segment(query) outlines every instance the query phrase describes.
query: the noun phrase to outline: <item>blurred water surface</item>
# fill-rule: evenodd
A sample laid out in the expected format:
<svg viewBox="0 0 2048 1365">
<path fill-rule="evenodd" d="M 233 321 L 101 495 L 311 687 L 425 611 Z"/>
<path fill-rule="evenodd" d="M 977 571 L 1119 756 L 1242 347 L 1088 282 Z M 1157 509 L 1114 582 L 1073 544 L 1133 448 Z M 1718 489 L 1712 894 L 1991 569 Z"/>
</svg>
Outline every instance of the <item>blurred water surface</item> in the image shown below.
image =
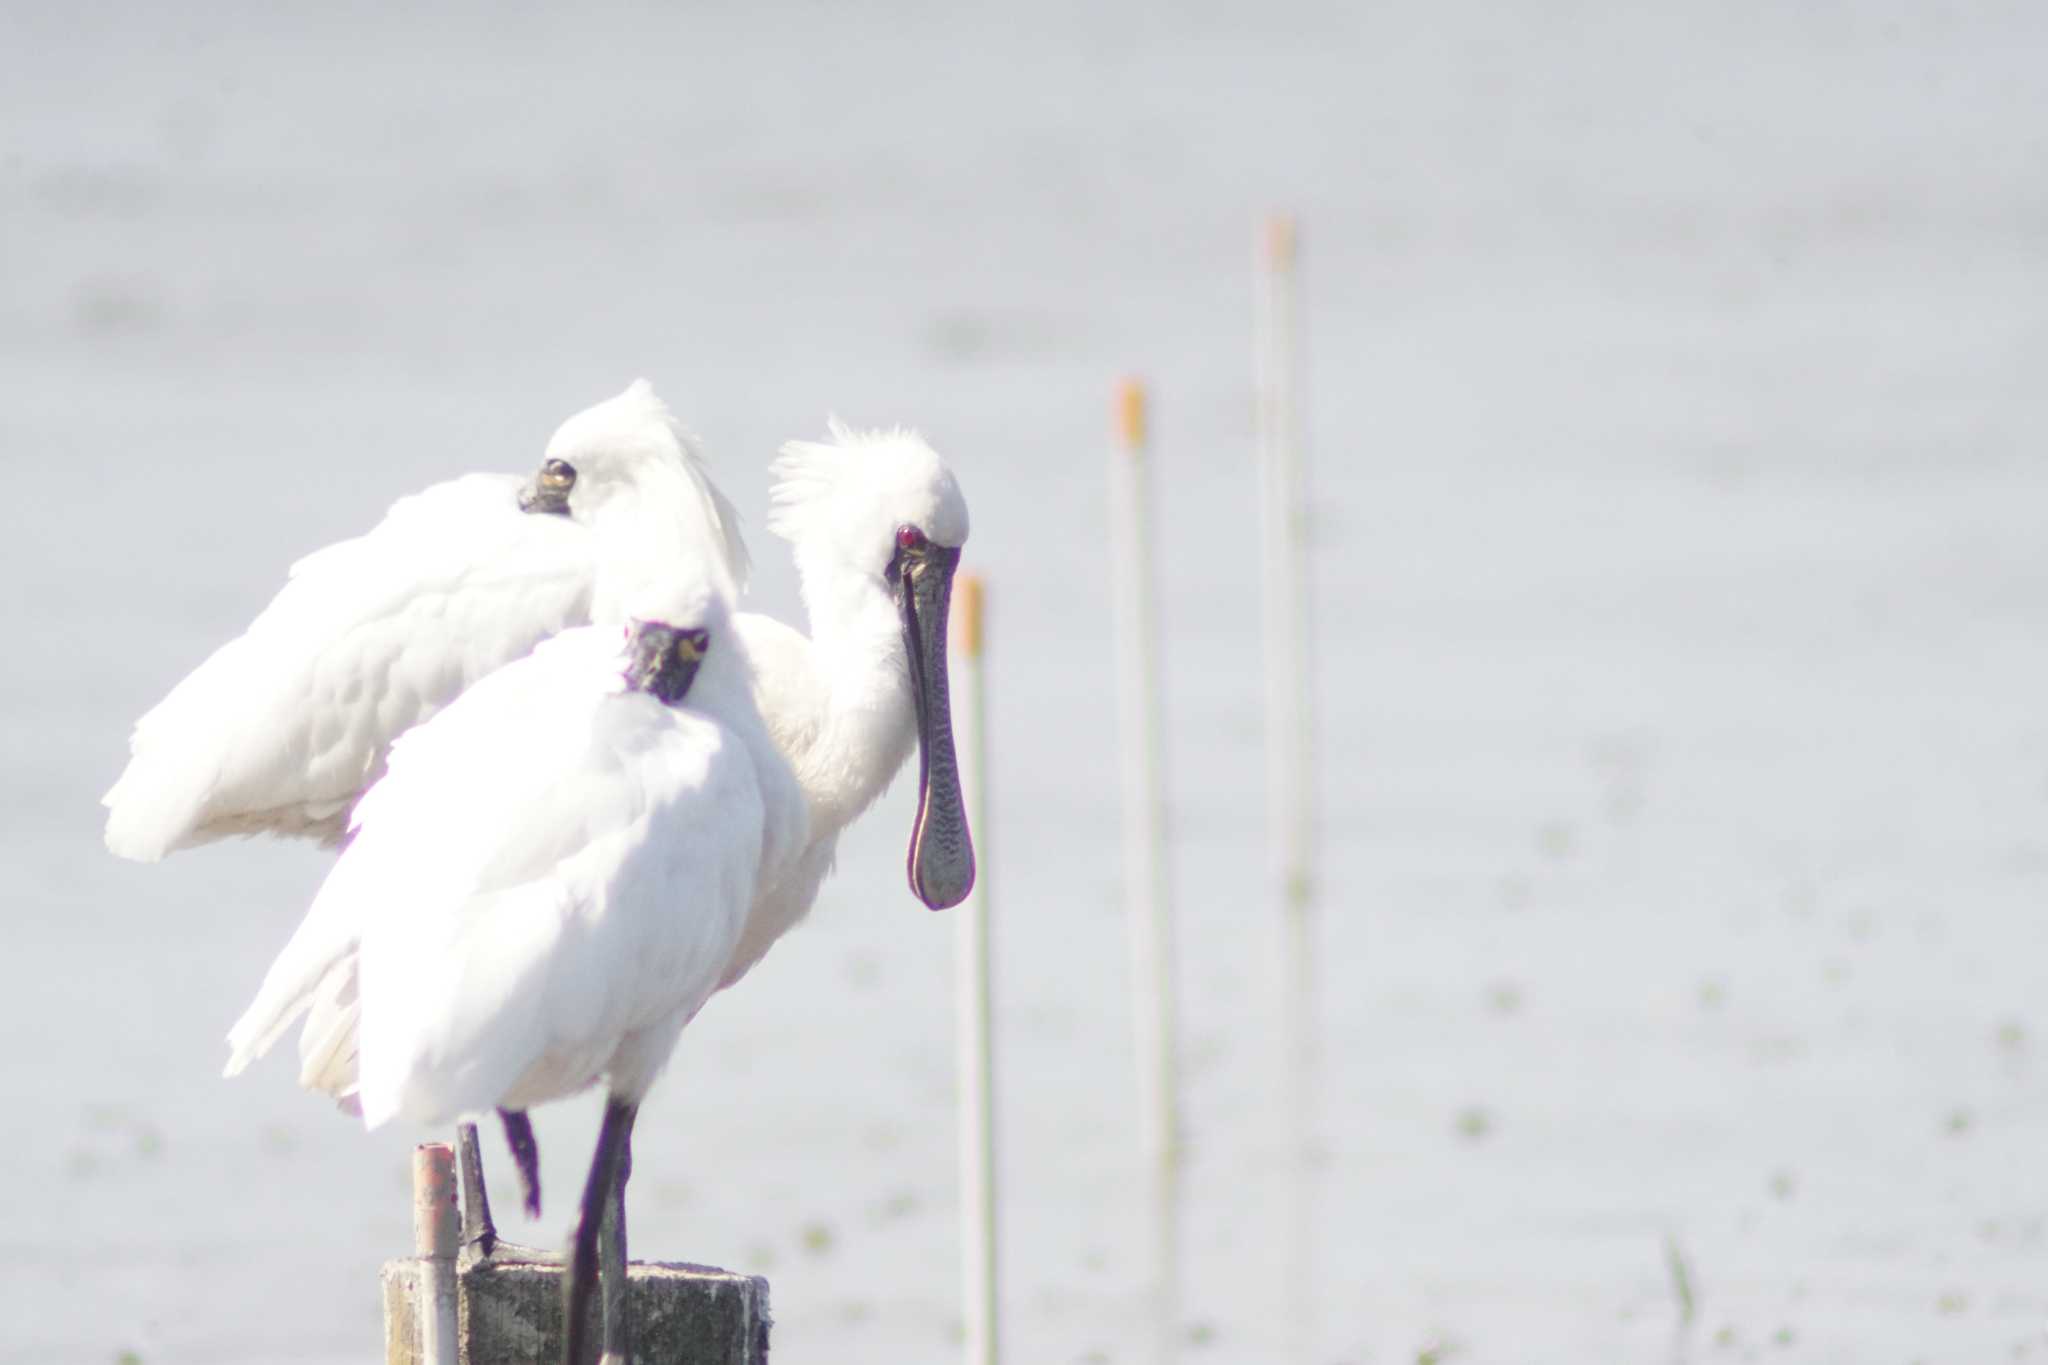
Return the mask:
<svg viewBox="0 0 2048 1365">
<path fill-rule="evenodd" d="M 1111 376 L 1138 369 L 1156 385 L 1189 1124 L 1188 1359 L 1275 1360 L 1282 1346 L 1271 913 L 1263 892 L 1254 484 L 1248 464 L 1250 224 L 1277 203 L 1306 220 L 1326 846 L 1314 1359 L 1635 1360 L 1780 1351 L 1811 1360 L 2026 1358 L 2048 1351 L 2042 904 L 2048 884 L 2048 385 L 2048 11 L 2034 5 L 1378 5 L 681 8 L 0 5 L 0 461 L 13 510 L 0 543 L 7 951 L 0 953 L 1 1356 L 42 1361 L 369 1361 L 378 1349 L 375 1263 L 408 1245 L 403 1132 L 366 1138 L 271 1067 L 225 1085 L 220 1040 L 322 876 L 316 852 L 240 844 L 131 867 L 101 852 L 96 807 L 136 716 L 263 604 L 296 554 L 367 526 L 396 495 L 468 468 L 526 468 L 558 419 L 646 373 L 707 440 L 724 483 L 758 528 L 773 447 L 825 420 L 918 424 L 954 462 L 975 509 L 969 561 L 991 580 L 995 765 L 987 858 L 999 919 L 1008 1331 L 1016 1361 L 1136 1360 L 1142 1263 L 1119 915 L 1101 465 Z M 780 1360 L 944 1360 L 956 1348 L 949 926 L 902 888 L 909 795 L 899 788 L 851 837 L 813 920 L 693 1026 L 640 1128 L 635 1248 L 770 1275 Z M 558 1240 L 595 1121 L 587 1104 L 540 1116 L 550 1214 L 522 1239 Z M 795 610 L 787 558 L 757 532 L 758 600 Z M 1688 1263 L 1698 1315 L 1681 1325 L 1668 1246 Z"/>
</svg>

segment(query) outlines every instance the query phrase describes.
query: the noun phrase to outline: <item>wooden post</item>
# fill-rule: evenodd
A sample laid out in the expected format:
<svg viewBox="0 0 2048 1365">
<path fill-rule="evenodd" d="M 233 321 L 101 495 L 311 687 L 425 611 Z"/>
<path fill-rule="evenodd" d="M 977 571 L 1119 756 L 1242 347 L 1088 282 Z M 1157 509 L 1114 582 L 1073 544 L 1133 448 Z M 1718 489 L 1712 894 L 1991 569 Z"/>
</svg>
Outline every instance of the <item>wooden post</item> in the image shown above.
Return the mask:
<svg viewBox="0 0 2048 1365">
<path fill-rule="evenodd" d="M 560 1263 L 506 1259 L 474 1264 L 457 1255 L 458 1229 L 452 1151 L 440 1143 L 420 1147 L 414 1163 L 415 1258 L 386 1262 L 382 1268 L 386 1365 L 501 1365 L 515 1361 L 555 1362 L 562 1352 L 563 1304 Z M 636 1263 L 629 1267 L 628 1285 L 633 1325 L 633 1363 L 688 1361 L 695 1365 L 767 1365 L 770 1324 L 767 1281 L 712 1268 L 680 1264 Z"/>
<path fill-rule="evenodd" d="M 958 1049 L 960 1190 L 964 1336 L 963 1359 L 966 1365 L 997 1365 L 1000 1353 L 998 1278 L 998 1207 L 995 1164 L 994 1073 L 989 924 L 990 836 L 986 803 L 986 717 L 984 668 L 984 586 L 978 575 L 964 575 L 960 581 L 954 645 L 955 724 L 957 729 L 966 812 L 976 840 L 980 871 L 967 901 L 956 911 L 956 1010 Z"/>
<path fill-rule="evenodd" d="M 1145 1165 L 1151 1256 L 1153 1360 L 1171 1362 L 1177 1346 L 1179 1145 L 1176 1038 L 1163 762 L 1163 698 L 1158 661 L 1160 636 L 1152 545 L 1146 398 L 1141 382 L 1126 378 L 1116 392 L 1115 447 L 1111 461 L 1111 540 L 1114 548 L 1128 919 L 1132 962 L 1132 989 L 1140 1142 Z"/>
</svg>

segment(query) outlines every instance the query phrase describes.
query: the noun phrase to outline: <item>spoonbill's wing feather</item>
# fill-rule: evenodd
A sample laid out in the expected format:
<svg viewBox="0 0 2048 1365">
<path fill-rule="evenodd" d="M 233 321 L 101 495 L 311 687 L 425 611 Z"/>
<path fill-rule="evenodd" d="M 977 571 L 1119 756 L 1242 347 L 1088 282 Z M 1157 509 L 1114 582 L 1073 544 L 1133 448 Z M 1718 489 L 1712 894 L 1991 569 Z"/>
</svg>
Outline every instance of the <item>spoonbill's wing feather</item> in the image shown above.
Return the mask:
<svg viewBox="0 0 2048 1365">
<path fill-rule="evenodd" d="M 356 800 L 381 772 L 390 741 L 440 708 L 473 683 L 557 631 L 587 621 L 593 573 L 589 535 L 563 517 L 520 513 L 513 476 L 471 475 L 402 500 L 367 535 L 314 552 L 294 566 L 289 582 L 244 634 L 217 651 L 136 724 L 128 767 L 108 795 L 107 846 L 121 856 L 144 860 L 228 835 L 267 832 L 338 839 Z"/>
<path fill-rule="evenodd" d="M 374 784 L 357 806 L 352 830 L 371 820 L 380 831 L 373 853 L 412 852 L 419 860 L 411 870 L 391 868 L 388 857 L 344 854 L 325 881 L 299 928 L 269 970 L 255 1000 L 227 1036 L 232 1054 L 225 1074 L 235 1075 L 268 1050 L 296 1018 L 310 1009 L 309 1030 L 322 1035 L 351 1022 L 357 1010 L 356 954 L 363 926 L 382 895 L 393 894 L 427 904 L 469 891 L 461 872 L 492 839 L 485 820 L 518 817 L 520 803 L 533 795 L 528 778 L 536 765 L 519 762 L 541 744 L 563 745 L 565 732 L 548 710 L 571 678 L 593 676 L 589 667 L 575 668 L 579 657 L 615 653 L 617 634 L 604 628 L 582 628 L 547 641 L 527 658 L 486 677 L 437 717 L 402 736 L 389 753 L 395 776 Z M 337 1092 L 354 1084 L 351 1070 L 333 1087 L 311 1079 L 337 1059 L 322 1054 L 341 1049 L 339 1041 L 309 1037 L 301 1049 L 306 1083 Z M 467 808 L 436 808 L 435 772 L 468 773 L 473 788 Z M 491 737 L 487 729 L 508 716 L 515 728 Z M 414 825 L 413 849 L 405 849 L 402 832 Z"/>
<path fill-rule="evenodd" d="M 615 1088 L 645 1089 L 685 1023 L 713 989 L 736 941 L 759 874 L 764 821 L 759 780 L 744 748 L 706 717 L 618 687 L 618 632 L 598 626 L 566 633 L 482 681 L 394 746 L 389 773 L 358 805 L 353 839 L 231 1040 L 234 1073 L 310 1007 L 302 1078 L 343 1096 L 356 1088 L 367 1124 L 400 1115 L 432 1121 L 501 1104 L 528 1105 L 573 1092 L 608 1074 Z"/>
<path fill-rule="evenodd" d="M 608 1073 L 613 1090 L 630 1094 L 650 1084 L 681 1028 L 713 989 L 736 940 L 758 875 L 764 820 L 758 780 L 748 755 L 721 726 L 690 710 L 667 708 L 650 696 L 593 686 L 581 637 L 600 635 L 614 653 L 616 636 L 597 628 L 557 642 L 477 689 L 401 745 L 391 776 L 365 805 L 359 834 L 341 861 L 355 861 L 375 897 L 366 904 L 360 961 L 362 1109 L 372 1127 L 398 1114 L 430 1123 L 502 1104 L 521 1108 L 579 1090 Z M 535 731 L 531 746 L 505 739 Z"/>
</svg>

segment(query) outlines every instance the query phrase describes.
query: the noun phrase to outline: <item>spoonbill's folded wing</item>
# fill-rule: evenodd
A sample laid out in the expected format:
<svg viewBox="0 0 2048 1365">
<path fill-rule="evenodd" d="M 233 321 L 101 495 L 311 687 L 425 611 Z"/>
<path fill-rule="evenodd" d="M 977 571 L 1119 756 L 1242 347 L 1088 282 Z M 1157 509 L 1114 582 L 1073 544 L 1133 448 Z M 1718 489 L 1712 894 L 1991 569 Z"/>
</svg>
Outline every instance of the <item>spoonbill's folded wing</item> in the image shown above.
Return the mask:
<svg viewBox="0 0 2048 1365">
<path fill-rule="evenodd" d="M 486 679 L 394 747 L 390 773 L 359 805 L 356 835 L 250 1009 L 231 1035 L 230 1075 L 268 1047 L 304 1009 L 313 1010 L 301 1052 L 321 1089 L 352 1089 L 360 1047 L 362 1113 L 372 1125 L 399 1114 L 429 1122 L 502 1104 L 522 1107 L 573 1092 L 620 1068 L 658 1069 L 683 1025 L 714 989 L 742 926 L 760 868 L 764 821 L 759 781 L 745 749 L 712 720 L 614 686 L 618 633 L 596 626 L 569 633 Z"/>
<path fill-rule="evenodd" d="M 340 1096 L 354 1088 L 357 946 L 372 911 L 395 878 L 405 905 L 440 902 L 474 893 L 502 833 L 486 827 L 492 819 L 520 820 L 524 806 L 547 794 L 536 787 L 542 771 L 562 764 L 574 732 L 558 713 L 565 700 L 580 707 L 572 683 L 591 674 L 577 663 L 615 646 L 616 632 L 585 627 L 544 642 L 531 655 L 482 679 L 453 706 L 395 741 L 388 756 L 391 772 L 359 801 L 349 828 L 358 835 L 366 821 L 380 831 L 376 839 L 338 860 L 297 931 L 268 971 L 255 999 L 228 1035 L 231 1054 L 226 1073 L 233 1076 L 264 1054 L 302 1013 L 313 1011 L 302 1051 L 305 1084 Z M 466 771 L 466 803 L 454 804 L 448 785 Z M 391 858 L 410 854 L 419 860 L 410 874 L 390 869 Z M 489 727 L 523 714 L 530 724 L 492 735 Z M 541 845 L 554 846 L 574 835 L 569 829 L 542 832 Z M 315 1052 L 344 1045 L 348 1056 L 316 1061 Z M 322 1065 L 335 1066 L 334 1084 L 320 1084 Z M 323 1039 L 330 1032 L 346 1033 L 338 1042 Z M 530 845 L 528 856 L 540 856 L 544 848 Z M 404 827 L 417 820 L 409 841 Z"/>
<path fill-rule="evenodd" d="M 587 620 L 594 573 L 589 535 L 563 517 L 520 512 L 516 476 L 471 475 L 402 499 L 368 534 L 314 552 L 294 566 L 288 583 L 243 635 L 219 649 L 136 724 L 128 767 L 107 795 L 107 845 L 120 856 L 143 860 L 230 835 L 269 832 L 339 841 L 354 803 L 381 773 L 390 743 L 479 680 L 552 634 Z"/>
</svg>

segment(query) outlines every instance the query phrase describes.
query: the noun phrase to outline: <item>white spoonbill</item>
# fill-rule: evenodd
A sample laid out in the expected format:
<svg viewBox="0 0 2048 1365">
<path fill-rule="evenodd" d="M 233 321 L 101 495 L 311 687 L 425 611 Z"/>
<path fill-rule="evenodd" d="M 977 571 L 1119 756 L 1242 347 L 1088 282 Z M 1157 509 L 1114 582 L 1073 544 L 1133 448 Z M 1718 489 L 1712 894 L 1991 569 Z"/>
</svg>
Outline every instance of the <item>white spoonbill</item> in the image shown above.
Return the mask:
<svg viewBox="0 0 2048 1365">
<path fill-rule="evenodd" d="M 930 909 L 945 909 L 964 899 L 976 875 L 951 730 L 947 664 L 947 623 L 952 581 L 969 528 L 966 502 L 951 471 L 921 437 L 908 430 L 857 433 L 834 421 L 829 443 L 785 443 L 773 468 L 769 528 L 791 543 L 811 630 L 808 637 L 769 616 L 742 612 L 734 621 L 753 664 L 764 720 L 799 777 L 810 809 L 812 835 L 794 876 L 758 899 L 725 984 L 737 980 L 809 909 L 833 861 L 838 834 L 882 793 L 916 745 L 919 756 L 919 793 L 907 858 L 910 888 Z"/>
<path fill-rule="evenodd" d="M 622 653 L 617 629 L 594 626 L 566 633 L 481 681 L 392 747 L 389 772 L 357 805 L 353 837 L 231 1037 L 230 1076 L 270 1046 L 329 981 L 354 978 L 360 1111 L 372 1130 L 397 1117 L 434 1125 L 494 1109 L 512 1113 L 604 1083 L 604 1120 L 568 1255 L 565 1361 L 581 1362 L 600 1225 L 608 1218 L 606 1278 L 625 1274 L 623 1194 L 635 1113 L 687 1023 L 720 984 L 758 892 L 778 877 L 805 842 L 805 800 L 762 724 L 720 594 L 674 594 L 660 621 L 634 621 Z M 623 1281 L 604 1292 L 604 1350 L 628 1358 Z"/>
<path fill-rule="evenodd" d="M 380 776 L 390 742 L 488 674 L 564 628 L 624 620 L 623 602 L 647 580 L 672 576 L 707 524 L 717 542 L 715 571 L 736 592 L 747 566 L 732 507 L 709 481 L 700 452 L 645 380 L 562 424 L 533 478 L 473 473 L 400 500 L 370 533 L 315 552 L 292 566 L 288 583 L 242 635 L 219 649 L 136 724 L 125 772 L 106 795 L 108 847 L 122 857 L 152 861 L 176 850 L 233 835 L 267 832 L 338 842 L 358 797 Z"/>
<path fill-rule="evenodd" d="M 855 433 L 835 423 L 828 443 L 789 442 L 774 467 L 770 527 L 791 542 L 813 631 L 809 637 L 763 614 L 739 613 L 733 628 L 751 669 L 761 715 L 801 786 L 809 817 L 809 836 L 789 873 L 759 887 L 719 986 L 734 984 L 809 910 L 832 863 L 839 833 L 880 795 L 916 746 L 921 783 L 908 860 L 912 892 L 935 910 L 956 904 L 972 886 L 974 866 L 951 735 L 946 648 L 951 582 L 969 526 L 966 505 L 953 475 L 927 443 L 909 431 Z M 328 976 L 301 980 L 302 999 L 275 1025 L 280 1031 L 301 1008 L 311 1010 L 300 1040 L 301 1084 L 350 1102 L 358 1087 L 355 965 L 339 959 Z M 489 1256 L 499 1244 L 488 1211 L 473 1126 L 462 1130 L 465 1240 L 477 1255 Z M 508 1106 L 501 1113 L 529 1214 L 539 1213 L 532 1135 L 523 1113 Z"/>
</svg>

